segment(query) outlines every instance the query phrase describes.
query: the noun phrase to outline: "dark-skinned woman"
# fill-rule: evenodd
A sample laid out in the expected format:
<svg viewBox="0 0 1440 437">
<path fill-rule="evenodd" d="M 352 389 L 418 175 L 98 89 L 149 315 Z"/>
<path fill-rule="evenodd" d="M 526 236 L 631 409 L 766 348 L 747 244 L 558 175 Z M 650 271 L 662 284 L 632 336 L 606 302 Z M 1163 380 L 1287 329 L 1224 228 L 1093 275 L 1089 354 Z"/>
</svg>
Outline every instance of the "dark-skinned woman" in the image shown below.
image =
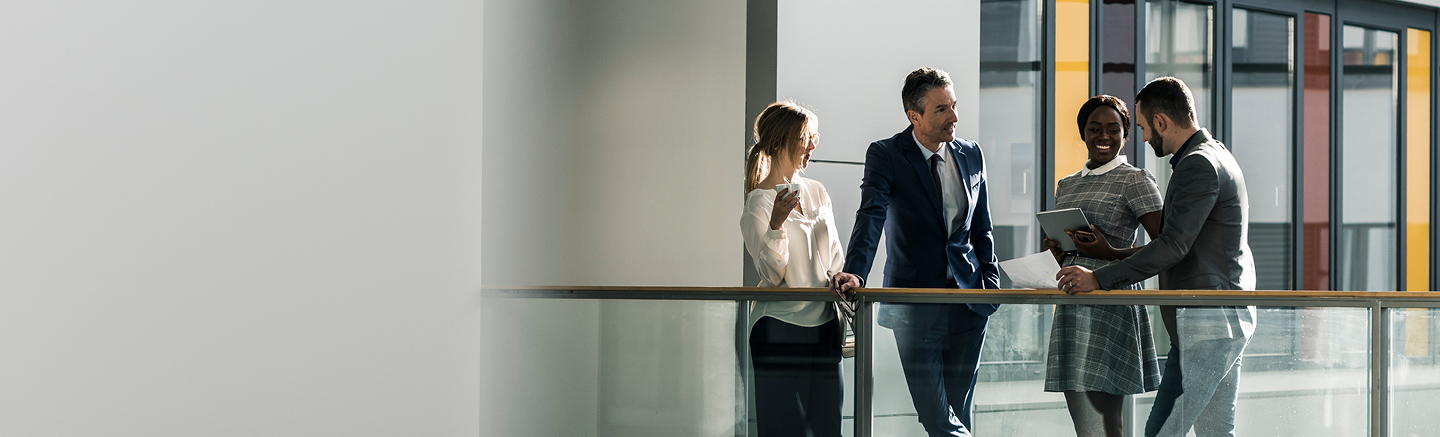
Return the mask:
<svg viewBox="0 0 1440 437">
<path fill-rule="evenodd" d="M 1078 436 L 1121 436 L 1124 428 L 1122 409 L 1125 396 L 1157 390 L 1160 377 L 1148 311 L 1141 305 L 1057 305 L 1047 357 L 1045 391 L 1063 392 Z M 1060 253 L 1058 242 L 1047 239 L 1044 245 L 1054 253 L 1062 266 L 1080 265 L 1094 270 L 1133 253 L 1139 227 L 1143 226 L 1152 239 L 1160 230 L 1162 198 L 1154 178 L 1149 172 L 1129 165 L 1121 154 L 1132 123 L 1125 103 L 1114 96 L 1103 95 L 1090 98 L 1080 109 L 1077 120 L 1089 158 L 1083 169 L 1060 180 L 1056 189 L 1056 209 L 1081 208 L 1092 227 L 1091 232 L 1066 232 L 1080 250 Z"/>
</svg>

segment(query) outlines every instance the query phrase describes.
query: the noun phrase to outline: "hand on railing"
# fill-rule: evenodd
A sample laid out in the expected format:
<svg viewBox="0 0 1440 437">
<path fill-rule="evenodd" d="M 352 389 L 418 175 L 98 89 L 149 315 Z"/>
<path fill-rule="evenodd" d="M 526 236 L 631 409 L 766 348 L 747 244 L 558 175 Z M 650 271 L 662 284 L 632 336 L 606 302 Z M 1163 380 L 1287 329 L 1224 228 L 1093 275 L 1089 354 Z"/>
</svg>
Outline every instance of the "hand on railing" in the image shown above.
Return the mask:
<svg viewBox="0 0 1440 437">
<path fill-rule="evenodd" d="M 1069 266 L 1061 269 L 1056 276 L 1060 289 L 1066 293 L 1071 295 L 1093 291 L 1099 288 L 1098 281 L 1092 271 L 1082 266 Z"/>
<path fill-rule="evenodd" d="M 856 298 L 855 294 L 853 290 L 861 286 L 858 276 L 844 272 L 839 272 L 831 277 L 829 281 L 829 291 L 836 297 L 842 301 L 849 302 L 853 302 Z"/>
</svg>

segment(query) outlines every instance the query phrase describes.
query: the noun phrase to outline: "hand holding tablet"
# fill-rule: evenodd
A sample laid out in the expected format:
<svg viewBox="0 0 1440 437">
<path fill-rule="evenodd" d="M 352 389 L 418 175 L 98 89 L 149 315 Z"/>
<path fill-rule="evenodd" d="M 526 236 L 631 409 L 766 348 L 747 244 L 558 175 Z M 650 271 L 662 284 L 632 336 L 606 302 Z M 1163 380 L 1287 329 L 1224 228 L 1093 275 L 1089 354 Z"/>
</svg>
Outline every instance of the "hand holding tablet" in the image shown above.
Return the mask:
<svg viewBox="0 0 1440 437">
<path fill-rule="evenodd" d="M 1073 241 L 1067 237 L 1066 231 L 1080 231 L 1089 234 L 1091 227 L 1080 208 L 1076 208 L 1063 209 L 1036 213 L 1036 217 L 1048 237 L 1059 242 L 1062 250 L 1069 251 L 1078 250 Z"/>
</svg>

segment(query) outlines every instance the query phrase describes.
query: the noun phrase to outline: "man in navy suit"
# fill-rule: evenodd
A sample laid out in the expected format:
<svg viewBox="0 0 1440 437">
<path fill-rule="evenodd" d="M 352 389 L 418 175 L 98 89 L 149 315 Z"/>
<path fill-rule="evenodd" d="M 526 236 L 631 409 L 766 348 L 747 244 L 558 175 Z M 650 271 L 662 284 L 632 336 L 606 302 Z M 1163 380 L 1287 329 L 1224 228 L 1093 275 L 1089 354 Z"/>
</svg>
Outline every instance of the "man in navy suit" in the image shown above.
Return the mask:
<svg viewBox="0 0 1440 437">
<path fill-rule="evenodd" d="M 925 67 L 908 74 L 901 96 L 911 126 L 890 138 L 873 142 L 867 151 L 861 197 L 843 271 L 832 278 L 831 291 L 841 293 L 862 285 L 869 272 L 882 232 L 888 237 L 884 287 L 998 289 L 999 273 L 995 255 L 983 157 L 977 143 L 955 137 L 956 101 L 950 76 L 943 71 Z M 973 429 L 973 395 L 979 361 L 988 319 L 999 306 L 991 304 L 881 304 L 878 323 L 894 332 L 909 390 L 921 423 L 930 436 L 970 436 Z"/>
</svg>

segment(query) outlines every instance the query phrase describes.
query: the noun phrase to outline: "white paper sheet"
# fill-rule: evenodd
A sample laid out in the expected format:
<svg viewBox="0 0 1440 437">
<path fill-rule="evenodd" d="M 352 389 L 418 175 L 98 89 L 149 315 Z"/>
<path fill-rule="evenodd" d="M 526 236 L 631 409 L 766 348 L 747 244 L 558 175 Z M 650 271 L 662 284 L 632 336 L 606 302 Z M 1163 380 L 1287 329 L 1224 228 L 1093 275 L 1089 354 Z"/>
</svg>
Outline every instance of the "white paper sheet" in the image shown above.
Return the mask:
<svg viewBox="0 0 1440 437">
<path fill-rule="evenodd" d="M 1013 282 L 1015 288 L 1058 289 L 1058 284 L 1055 276 L 1061 268 L 1049 251 L 1042 251 L 1038 253 L 1010 260 L 999 262 L 1000 266 Z"/>
</svg>

